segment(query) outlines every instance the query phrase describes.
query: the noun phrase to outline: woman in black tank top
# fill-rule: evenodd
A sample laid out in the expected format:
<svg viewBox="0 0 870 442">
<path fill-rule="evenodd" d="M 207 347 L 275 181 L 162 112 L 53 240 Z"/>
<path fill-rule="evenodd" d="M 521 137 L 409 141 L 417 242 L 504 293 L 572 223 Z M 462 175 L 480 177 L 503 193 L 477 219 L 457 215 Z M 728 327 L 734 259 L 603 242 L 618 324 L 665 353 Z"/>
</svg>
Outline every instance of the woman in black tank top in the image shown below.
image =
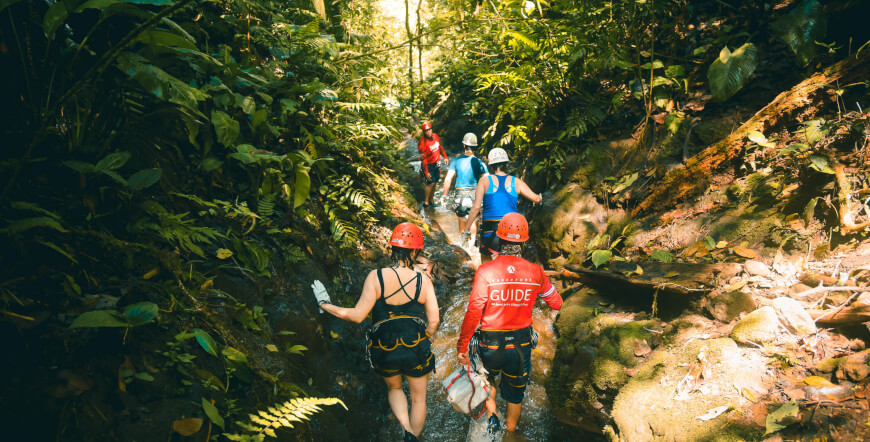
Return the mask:
<svg viewBox="0 0 870 442">
<path fill-rule="evenodd" d="M 428 276 L 415 269 L 413 265 L 423 246 L 422 230 L 412 223 L 402 223 L 395 228 L 389 242 L 392 247 L 392 266 L 371 271 L 367 277 L 359 300 L 354 308 L 343 308 L 327 303 L 320 305 L 323 310 L 341 319 L 361 323 L 371 312 L 373 324 L 368 334 L 367 351 L 372 368 L 383 378 L 388 387 L 388 400 L 394 414 L 404 430 L 405 441 L 415 441 L 422 432 L 426 416 L 426 389 L 429 373 L 435 368 L 435 357 L 431 351 L 430 338 L 437 328 L 439 321 L 438 307 L 432 283 Z M 402 376 L 408 381 L 411 399 L 410 414 L 408 408 L 408 402 L 402 389 Z"/>
</svg>

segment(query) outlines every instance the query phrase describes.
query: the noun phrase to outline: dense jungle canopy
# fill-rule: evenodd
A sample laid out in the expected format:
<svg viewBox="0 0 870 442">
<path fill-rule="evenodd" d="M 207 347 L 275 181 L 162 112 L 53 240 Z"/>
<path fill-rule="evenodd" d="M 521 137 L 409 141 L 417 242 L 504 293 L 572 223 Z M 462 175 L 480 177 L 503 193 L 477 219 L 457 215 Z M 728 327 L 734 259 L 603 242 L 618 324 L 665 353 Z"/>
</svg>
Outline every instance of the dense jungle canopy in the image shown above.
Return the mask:
<svg viewBox="0 0 870 442">
<path fill-rule="evenodd" d="M 0 0 L 0 140 L 0 329 L 6 349 L 0 391 L 0 420 L 6 440 L 381 440 L 372 416 L 388 415 L 381 379 L 364 370 L 363 328 L 319 318 L 309 284 L 319 278 L 342 306 L 354 305 L 367 270 L 385 262 L 388 231 L 404 220 L 425 226 L 427 246 L 448 243 L 437 224 L 417 207 L 424 193 L 406 142 L 419 136 L 419 123 L 430 120 L 451 154 L 459 154 L 462 134 L 477 133 L 480 157 L 496 146 L 508 150 L 515 173 L 544 195 L 543 208 L 525 207 L 534 237 L 526 255 L 551 271 L 567 301 L 556 323 L 555 356 L 546 387 L 552 413 L 564 428 L 549 440 L 721 440 L 761 440 L 779 430 L 789 439 L 846 440 L 865 438 L 870 419 L 864 387 L 870 370 L 862 342 L 867 339 L 870 211 L 870 1 L 610 0 L 393 0 Z M 796 287 L 799 278 L 806 289 L 844 287 L 799 300 L 821 328 L 827 316 L 838 351 L 798 356 L 821 331 L 790 346 L 732 335 L 721 354 L 763 349 L 765 362 L 742 370 L 781 370 L 772 378 L 849 380 L 849 395 L 791 396 L 789 387 L 745 389 L 709 422 L 691 417 L 635 426 L 622 393 L 642 376 L 653 380 L 685 361 L 704 364 L 703 352 L 652 362 L 648 350 L 730 335 L 734 322 Z M 438 299 L 468 290 L 458 275 L 463 262 L 443 260 Z M 782 285 L 745 260 L 802 269 Z"/>
</svg>

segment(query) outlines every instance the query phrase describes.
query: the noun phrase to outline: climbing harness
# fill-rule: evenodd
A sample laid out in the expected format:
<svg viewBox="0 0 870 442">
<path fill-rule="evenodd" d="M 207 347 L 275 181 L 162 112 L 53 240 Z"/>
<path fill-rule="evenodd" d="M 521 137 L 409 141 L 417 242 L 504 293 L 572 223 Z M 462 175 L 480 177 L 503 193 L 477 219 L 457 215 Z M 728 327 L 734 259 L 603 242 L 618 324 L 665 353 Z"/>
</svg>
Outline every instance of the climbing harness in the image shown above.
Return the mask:
<svg viewBox="0 0 870 442">
<path fill-rule="evenodd" d="M 375 317 L 383 314 L 373 315 L 373 319 L 377 321 L 366 333 L 365 340 L 366 358 L 372 368 L 376 368 L 371 357 L 371 349 L 377 339 L 378 347 L 384 351 L 393 351 L 400 345 L 410 348 L 417 346 L 422 341 L 429 338 L 425 331 L 426 323 L 422 317 L 422 305 L 417 302 L 422 289 L 422 273 L 418 272 L 416 277 L 404 283 L 390 295 L 380 297 L 375 303 L 379 310 L 383 309 L 389 315 L 383 319 Z M 380 338 L 376 338 L 379 329 L 386 324 L 397 320 L 411 320 L 416 325 L 409 331 L 416 329 L 417 337 L 411 342 L 405 342 L 404 338 L 398 337 L 391 348 L 385 348 Z M 404 292 L 410 302 L 399 305 L 388 304 L 384 301 L 400 292 Z M 416 281 L 415 296 L 411 297 L 405 289 L 412 281 Z M 384 284 L 381 269 L 377 269 L 377 275 L 382 295 L 384 292 Z M 397 271 L 392 269 L 396 275 L 397 279 L 401 282 Z M 416 313 L 412 310 L 421 310 Z"/>
<path fill-rule="evenodd" d="M 462 217 L 466 217 L 473 205 L 476 188 L 463 188 L 461 189 L 457 189 L 454 195 L 454 205 L 453 209 L 457 216 Z"/>
</svg>

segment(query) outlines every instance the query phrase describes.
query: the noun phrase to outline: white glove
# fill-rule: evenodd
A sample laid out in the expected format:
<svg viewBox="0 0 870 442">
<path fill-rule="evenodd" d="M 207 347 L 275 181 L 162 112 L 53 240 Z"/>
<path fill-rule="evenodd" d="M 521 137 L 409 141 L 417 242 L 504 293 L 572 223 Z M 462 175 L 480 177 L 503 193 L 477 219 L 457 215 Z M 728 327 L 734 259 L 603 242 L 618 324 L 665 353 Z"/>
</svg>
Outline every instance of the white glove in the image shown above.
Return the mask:
<svg viewBox="0 0 870 442">
<path fill-rule="evenodd" d="M 327 291 L 325 287 L 319 280 L 315 280 L 311 287 L 313 289 L 314 295 L 317 301 L 319 306 L 324 303 L 330 303 L 331 305 L 331 300 Z M 319 308 L 320 314 L 324 313 L 323 309 Z"/>
<path fill-rule="evenodd" d="M 462 236 L 461 247 L 467 249 L 470 245 L 471 232 L 462 232 Z"/>
<path fill-rule="evenodd" d="M 442 206 L 446 206 L 448 202 L 449 198 L 447 194 L 445 194 L 441 196 L 441 200 Z"/>
</svg>

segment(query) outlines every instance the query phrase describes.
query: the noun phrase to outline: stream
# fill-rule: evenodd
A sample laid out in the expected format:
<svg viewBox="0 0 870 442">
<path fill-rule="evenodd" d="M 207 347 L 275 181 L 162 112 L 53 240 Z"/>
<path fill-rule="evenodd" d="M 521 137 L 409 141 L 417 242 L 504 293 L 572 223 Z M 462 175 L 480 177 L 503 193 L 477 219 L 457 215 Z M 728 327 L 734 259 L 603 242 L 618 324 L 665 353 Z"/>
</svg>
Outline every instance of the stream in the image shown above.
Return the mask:
<svg viewBox="0 0 870 442">
<path fill-rule="evenodd" d="M 466 250 L 471 258 L 462 265 L 462 270 L 453 283 L 435 278 L 435 288 L 438 295 L 441 318 L 440 326 L 432 340 L 432 349 L 436 356 L 436 370 L 430 375 L 427 397 L 427 421 L 420 440 L 428 441 L 478 441 L 491 440 L 485 437 L 485 417 L 475 420 L 453 409 L 441 387 L 441 381 L 459 366 L 456 345 L 474 277 L 475 267 L 480 261 L 478 252 Z M 539 344 L 532 354 L 532 370 L 530 383 L 526 390 L 521 419 L 516 432 L 502 439 L 522 441 L 578 440 L 575 430 L 560 423 L 552 415 L 543 382 L 550 371 L 556 348 L 556 339 L 552 325 L 557 313 L 539 302 L 533 311 L 533 327 L 539 335 Z M 433 208 L 421 210 L 421 216 L 433 229 L 444 233 L 435 238 L 446 238 L 447 244 L 437 243 L 433 246 L 427 246 L 426 251 L 431 257 L 433 250 L 445 247 L 452 248 L 462 243 L 456 215 L 450 208 L 439 205 Z M 400 432 L 398 424 L 388 409 L 377 416 L 372 435 L 372 440 L 396 440 Z M 502 417 L 506 411 L 506 403 L 499 396 L 497 400 L 499 413 Z M 435 201 L 440 203 L 442 183 L 436 186 Z M 419 171 L 419 164 L 412 163 Z"/>
</svg>

